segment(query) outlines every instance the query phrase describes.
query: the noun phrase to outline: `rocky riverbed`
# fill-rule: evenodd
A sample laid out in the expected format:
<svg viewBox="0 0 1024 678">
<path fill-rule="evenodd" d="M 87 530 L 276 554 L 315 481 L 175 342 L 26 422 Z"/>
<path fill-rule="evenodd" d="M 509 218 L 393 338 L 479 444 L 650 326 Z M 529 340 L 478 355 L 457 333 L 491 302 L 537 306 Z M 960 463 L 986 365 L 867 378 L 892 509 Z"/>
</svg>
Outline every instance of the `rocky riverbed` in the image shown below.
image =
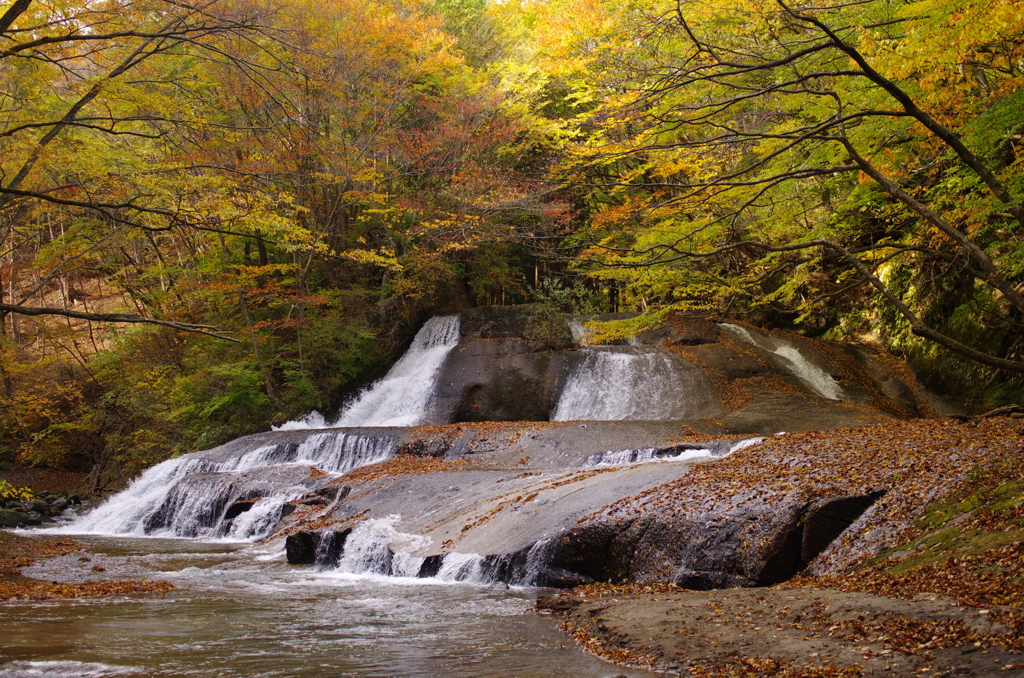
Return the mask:
<svg viewBox="0 0 1024 678">
<path fill-rule="evenodd" d="M 43 491 L 34 493 L 31 497 L 23 498 L 10 498 L 0 502 L 0 528 L 10 528 L 34 526 L 39 526 L 46 522 L 53 522 L 55 518 L 63 514 L 67 509 L 82 505 L 82 500 L 76 495 L 70 495 L 63 493 L 53 493 Z"/>
</svg>

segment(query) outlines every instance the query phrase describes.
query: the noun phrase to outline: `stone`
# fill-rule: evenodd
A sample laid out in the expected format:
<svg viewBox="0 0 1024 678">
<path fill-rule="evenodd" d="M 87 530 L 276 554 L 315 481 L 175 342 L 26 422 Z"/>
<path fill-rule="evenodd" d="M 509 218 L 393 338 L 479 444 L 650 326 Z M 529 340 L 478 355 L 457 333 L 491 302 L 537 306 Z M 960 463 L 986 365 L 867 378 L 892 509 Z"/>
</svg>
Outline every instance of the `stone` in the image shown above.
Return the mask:
<svg viewBox="0 0 1024 678">
<path fill-rule="evenodd" d="M 228 521 L 232 520 L 243 513 L 251 509 L 255 502 L 254 500 L 242 500 L 234 502 L 231 506 L 229 506 L 224 516 L 224 520 Z"/>
<path fill-rule="evenodd" d="M 306 532 L 298 532 L 287 537 L 285 545 L 287 562 L 292 565 L 306 565 L 313 564 L 315 560 L 316 548 L 312 533 Z"/>
<path fill-rule="evenodd" d="M 342 486 L 336 485 L 330 485 L 319 488 L 315 494 L 331 501 L 341 500 L 347 497 L 351 491 L 351 485 L 346 485 Z"/>
<path fill-rule="evenodd" d="M 433 555 L 425 558 L 417 575 L 420 578 L 428 578 L 435 577 L 440 571 L 443 560 L 443 555 Z"/>
<path fill-rule="evenodd" d="M 292 565 L 335 565 L 343 552 L 345 542 L 351 532 L 350 528 L 342 531 L 300 532 L 289 535 L 286 539 L 285 545 L 287 562 Z"/>
<path fill-rule="evenodd" d="M 344 550 L 344 546 L 352 530 L 349 528 L 341 531 L 325 531 L 314 533 L 314 540 L 316 552 L 314 561 L 316 565 L 328 566 L 332 566 L 337 564 Z"/>
<path fill-rule="evenodd" d="M 32 519 L 27 513 L 21 511 L 4 508 L 6 509 L 0 509 L 0 527 L 7 528 L 21 527 L 29 524 Z"/>
<path fill-rule="evenodd" d="M 854 495 L 830 498 L 816 502 L 809 507 L 802 518 L 800 550 L 800 561 L 804 567 L 808 564 L 849 527 L 885 493 L 881 491 L 864 495 Z"/>
</svg>

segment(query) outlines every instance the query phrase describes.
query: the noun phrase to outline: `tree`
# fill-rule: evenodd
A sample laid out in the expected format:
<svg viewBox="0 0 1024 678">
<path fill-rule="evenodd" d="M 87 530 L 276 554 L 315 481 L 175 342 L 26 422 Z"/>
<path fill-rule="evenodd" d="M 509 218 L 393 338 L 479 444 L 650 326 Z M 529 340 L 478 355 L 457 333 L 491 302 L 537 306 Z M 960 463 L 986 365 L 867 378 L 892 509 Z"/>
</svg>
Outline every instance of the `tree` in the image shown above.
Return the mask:
<svg viewBox="0 0 1024 678">
<path fill-rule="evenodd" d="M 823 302 L 869 285 L 893 306 L 914 333 L 981 364 L 1024 374 L 1024 361 L 1006 354 L 1020 349 L 1013 341 L 1024 329 L 1024 214 L 1022 176 L 1015 141 L 1024 127 L 1022 39 L 1024 12 L 1017 1 L 826 2 L 800 9 L 780 0 L 682 1 L 670 12 L 635 11 L 627 16 L 638 49 L 620 60 L 606 84 L 612 102 L 590 117 L 590 137 L 565 174 L 600 200 L 587 250 L 607 276 L 624 277 L 664 308 L 746 308 L 794 304 L 806 319 Z M 982 349 L 958 338 L 956 330 L 929 322 L 899 286 L 901 267 L 951 280 L 970 292 L 956 309 L 978 327 L 997 329 L 1003 344 Z"/>
<path fill-rule="evenodd" d="M 30 303 L 58 282 L 67 301 L 67 275 L 106 244 L 141 233 L 151 240 L 158 234 L 188 229 L 225 228 L 231 215 L 204 210 L 194 201 L 199 168 L 170 168 L 160 164 L 162 146 L 178 144 L 184 133 L 205 124 L 196 106 L 208 81 L 203 72 L 209 63 L 222 63 L 245 73 L 255 86 L 271 87 L 267 75 L 281 67 L 242 60 L 231 49 L 232 41 L 253 41 L 258 37 L 270 39 L 266 11 L 258 6 L 227 0 L 200 0 L 183 2 L 115 0 L 51 6 L 32 0 L 17 0 L 0 18 L 0 87 L 0 243 L 4 243 L 6 303 L 0 303 L 0 328 L 8 315 L 53 315 L 107 322 L 146 322 L 225 337 L 212 326 L 136 314 L 80 311 Z M 61 253 L 51 246 L 48 267 L 33 281 L 15 279 L 40 249 L 60 239 L 75 241 Z M 157 188 L 152 178 L 159 173 L 169 185 Z M 191 170 L 192 187 L 179 180 Z M 52 234 L 56 215 L 61 238 Z"/>
</svg>

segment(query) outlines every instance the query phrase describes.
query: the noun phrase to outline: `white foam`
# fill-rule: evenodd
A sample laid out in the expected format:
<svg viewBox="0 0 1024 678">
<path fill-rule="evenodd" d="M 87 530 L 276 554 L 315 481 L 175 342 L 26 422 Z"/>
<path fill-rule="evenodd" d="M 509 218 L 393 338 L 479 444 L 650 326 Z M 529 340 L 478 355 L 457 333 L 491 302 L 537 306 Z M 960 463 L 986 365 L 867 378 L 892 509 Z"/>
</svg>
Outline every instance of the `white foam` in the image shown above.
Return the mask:
<svg viewBox="0 0 1024 678">
<path fill-rule="evenodd" d="M 762 437 L 752 437 L 754 438 L 745 439 L 734 443 L 730 448 L 727 454 L 731 454 L 739 450 L 744 449 L 763 442 L 766 439 Z"/>
<path fill-rule="evenodd" d="M 318 411 L 314 410 L 301 418 L 287 422 L 279 426 L 271 427 L 275 431 L 284 431 L 329 428 L 329 423 L 323 415 Z"/>
<path fill-rule="evenodd" d="M 110 676 L 117 676 L 139 674 L 143 671 L 133 667 L 117 666 L 99 663 L 89 663 L 70 661 L 16 661 L 0 665 L 0 677 L 7 678 L 104 678 Z"/>
<path fill-rule="evenodd" d="M 677 455 L 656 456 L 657 448 L 640 448 L 605 452 L 592 455 L 585 461 L 586 466 L 606 467 L 659 462 L 681 462 L 714 457 L 713 450 L 706 448 L 681 450 Z"/>
<path fill-rule="evenodd" d="M 399 532 L 394 527 L 401 519 L 400 515 L 394 514 L 383 518 L 373 518 L 365 520 L 356 526 L 346 540 L 343 553 L 337 567 L 338 571 L 356 574 L 373 574 L 407 576 L 416 576 L 424 559 L 412 556 L 411 552 L 428 546 L 433 542 L 429 537 Z"/>
</svg>

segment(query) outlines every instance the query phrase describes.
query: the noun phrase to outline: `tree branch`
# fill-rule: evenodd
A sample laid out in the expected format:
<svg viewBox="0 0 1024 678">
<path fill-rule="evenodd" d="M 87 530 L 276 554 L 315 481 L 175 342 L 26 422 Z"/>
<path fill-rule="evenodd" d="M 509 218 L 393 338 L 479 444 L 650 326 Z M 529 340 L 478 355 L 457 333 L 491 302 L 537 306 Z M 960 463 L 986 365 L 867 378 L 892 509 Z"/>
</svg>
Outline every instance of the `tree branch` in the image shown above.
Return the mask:
<svg viewBox="0 0 1024 678">
<path fill-rule="evenodd" d="M 240 340 L 228 335 L 222 330 L 214 326 L 148 318 L 136 314 L 114 313 L 95 313 L 48 307 L 27 307 L 19 305 L 0 303 L 0 318 L 11 313 L 28 316 L 59 316 L 98 322 L 136 324 L 151 324 L 164 326 L 185 332 L 200 334 L 236 343 Z"/>
</svg>

